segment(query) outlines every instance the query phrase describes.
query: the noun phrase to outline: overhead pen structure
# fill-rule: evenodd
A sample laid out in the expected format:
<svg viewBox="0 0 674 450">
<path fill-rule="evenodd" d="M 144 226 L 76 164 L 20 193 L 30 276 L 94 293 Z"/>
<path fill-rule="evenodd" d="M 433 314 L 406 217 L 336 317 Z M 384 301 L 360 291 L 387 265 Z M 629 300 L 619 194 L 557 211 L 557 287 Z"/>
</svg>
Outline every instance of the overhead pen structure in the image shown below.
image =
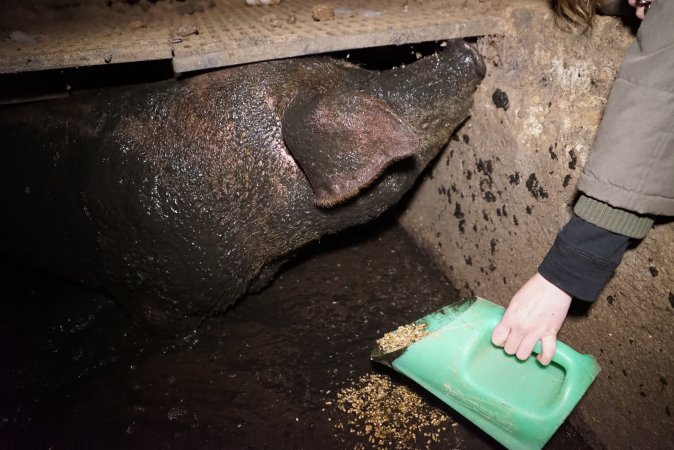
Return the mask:
<svg viewBox="0 0 674 450">
<path fill-rule="evenodd" d="M 171 60 L 175 73 L 181 73 L 260 61 L 344 50 L 415 43 L 455 38 L 506 33 L 505 19 L 477 0 L 467 9 L 465 1 L 450 0 L 425 2 L 378 0 L 365 2 L 329 0 L 325 1 L 284 0 L 266 5 L 250 5 L 244 0 L 129 1 L 83 2 L 29 0 L 8 2 L 0 19 L 0 73 L 9 73 L 158 60 Z"/>
</svg>

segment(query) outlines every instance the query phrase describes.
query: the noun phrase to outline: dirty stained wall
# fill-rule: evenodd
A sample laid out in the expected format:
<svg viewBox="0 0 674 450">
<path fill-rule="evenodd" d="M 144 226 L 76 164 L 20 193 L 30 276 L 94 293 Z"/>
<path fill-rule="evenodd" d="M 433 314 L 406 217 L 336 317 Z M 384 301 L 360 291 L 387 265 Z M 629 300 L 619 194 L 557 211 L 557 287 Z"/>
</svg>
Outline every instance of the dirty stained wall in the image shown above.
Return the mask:
<svg viewBox="0 0 674 450">
<path fill-rule="evenodd" d="M 428 172 L 401 219 L 401 223 L 440 265 L 464 295 L 479 295 L 505 305 L 520 285 L 535 272 L 560 227 L 568 220 L 576 194 L 576 182 L 586 160 L 614 78 L 633 35 L 619 19 L 599 17 L 592 32 L 582 36 L 569 34 L 555 27 L 545 2 L 533 2 L 504 10 L 511 23 L 508 35 L 481 38 L 477 46 L 488 62 L 488 74 L 477 94 L 471 117 Z M 561 339 L 580 351 L 596 356 L 603 370 L 570 419 L 595 448 L 667 448 L 674 443 L 674 358 L 672 354 L 674 331 L 674 222 L 662 220 L 636 248 L 629 250 L 613 279 L 591 309 L 576 305 L 576 315 L 569 316 L 561 332 Z"/>
</svg>

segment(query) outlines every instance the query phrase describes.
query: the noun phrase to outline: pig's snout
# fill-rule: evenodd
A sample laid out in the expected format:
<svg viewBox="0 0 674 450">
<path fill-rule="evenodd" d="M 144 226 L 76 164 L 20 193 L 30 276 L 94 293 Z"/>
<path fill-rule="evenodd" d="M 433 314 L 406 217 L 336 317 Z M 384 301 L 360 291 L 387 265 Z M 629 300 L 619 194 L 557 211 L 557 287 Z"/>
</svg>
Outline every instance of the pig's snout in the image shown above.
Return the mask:
<svg viewBox="0 0 674 450">
<path fill-rule="evenodd" d="M 444 51 L 449 59 L 453 59 L 455 64 L 468 68 L 472 67 L 476 74 L 481 80 L 486 74 L 486 65 L 481 55 L 477 51 L 474 46 L 462 40 L 453 40 L 448 42 L 449 48 Z"/>
</svg>

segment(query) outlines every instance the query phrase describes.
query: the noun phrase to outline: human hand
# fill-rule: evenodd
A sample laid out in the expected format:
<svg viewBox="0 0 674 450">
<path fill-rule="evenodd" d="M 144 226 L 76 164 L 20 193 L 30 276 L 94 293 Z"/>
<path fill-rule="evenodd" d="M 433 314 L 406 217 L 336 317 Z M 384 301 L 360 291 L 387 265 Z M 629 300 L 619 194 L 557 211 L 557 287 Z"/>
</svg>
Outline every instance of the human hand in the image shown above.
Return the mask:
<svg viewBox="0 0 674 450">
<path fill-rule="evenodd" d="M 567 314 L 571 301 L 571 296 L 548 281 L 537 273 L 524 284 L 513 297 L 502 319 L 495 327 L 492 334 L 492 343 L 500 347 L 504 347 L 504 351 L 511 355 L 515 354 L 518 359 L 525 360 L 529 357 L 537 341 L 541 339 L 542 351 L 537 357 L 538 361 L 545 366 L 549 364 L 556 350 L 556 336 Z"/>
<path fill-rule="evenodd" d="M 648 0 L 629 0 L 629 4 L 636 9 L 636 15 L 638 18 L 643 20 L 650 7 L 652 1 Z"/>
</svg>

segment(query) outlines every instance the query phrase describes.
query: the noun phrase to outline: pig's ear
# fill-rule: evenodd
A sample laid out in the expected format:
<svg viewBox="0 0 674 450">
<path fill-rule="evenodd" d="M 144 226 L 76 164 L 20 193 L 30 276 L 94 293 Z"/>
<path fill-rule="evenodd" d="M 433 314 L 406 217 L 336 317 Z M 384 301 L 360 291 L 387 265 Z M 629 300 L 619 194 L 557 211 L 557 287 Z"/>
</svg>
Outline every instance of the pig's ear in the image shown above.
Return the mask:
<svg viewBox="0 0 674 450">
<path fill-rule="evenodd" d="M 331 93 L 294 99 L 283 117 L 283 136 L 288 149 L 307 177 L 313 190 L 315 205 L 322 207 L 329 207 L 352 198 L 378 178 L 392 162 L 414 155 L 418 148 L 418 138 L 408 125 L 395 115 L 386 102 L 361 93 Z"/>
</svg>

